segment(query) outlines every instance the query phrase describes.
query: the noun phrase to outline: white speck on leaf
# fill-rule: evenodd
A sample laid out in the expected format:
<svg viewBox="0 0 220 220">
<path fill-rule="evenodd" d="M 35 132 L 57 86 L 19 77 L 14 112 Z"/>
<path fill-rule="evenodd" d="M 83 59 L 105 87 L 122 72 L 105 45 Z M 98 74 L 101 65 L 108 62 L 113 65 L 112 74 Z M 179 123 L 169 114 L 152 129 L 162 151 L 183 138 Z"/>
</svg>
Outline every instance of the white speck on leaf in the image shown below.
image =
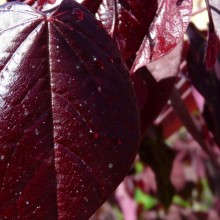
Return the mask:
<svg viewBox="0 0 220 220">
<path fill-rule="evenodd" d="M 39 131 L 36 127 L 35 131 L 35 135 L 39 136 L 37 135 L 39 135 Z"/>
<path fill-rule="evenodd" d="M 100 93 L 101 91 L 101 87 L 100 86 L 97 88 Z"/>
<path fill-rule="evenodd" d="M 113 166 L 113 164 L 111 162 L 108 167 L 111 169 Z"/>
</svg>

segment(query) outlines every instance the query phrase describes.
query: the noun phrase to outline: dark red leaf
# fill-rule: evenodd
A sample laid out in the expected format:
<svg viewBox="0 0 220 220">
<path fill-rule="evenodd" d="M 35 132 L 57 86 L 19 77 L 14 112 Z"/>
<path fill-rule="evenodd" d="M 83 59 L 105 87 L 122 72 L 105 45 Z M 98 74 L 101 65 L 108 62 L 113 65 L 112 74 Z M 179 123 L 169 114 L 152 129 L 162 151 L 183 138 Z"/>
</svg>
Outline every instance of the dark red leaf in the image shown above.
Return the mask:
<svg viewBox="0 0 220 220">
<path fill-rule="evenodd" d="M 213 19 L 214 26 L 217 33 L 218 37 L 220 37 L 220 4 L 219 0 L 209 0 L 209 4 L 210 6 Z"/>
<path fill-rule="evenodd" d="M 214 63 L 215 65 L 214 67 L 216 75 L 220 81 L 220 43 L 219 44 L 220 38 L 220 2 L 217 0 L 209 0 L 209 5 L 211 9 L 211 13 L 209 15 L 210 18 L 210 15 L 213 21 L 212 27 L 213 25 L 213 31 L 211 32 L 215 34 L 209 35 L 213 37 L 211 37 L 208 42 L 208 48 L 211 42 L 211 49 L 208 55 L 208 57 L 214 57 L 213 56 L 214 53 L 214 55 L 215 61 L 216 61 L 216 56 L 218 61 L 218 62 L 214 62 L 214 60 L 213 58 L 211 60 L 212 68 Z M 207 69 L 212 69 L 210 68 L 209 68 Z M 207 63 L 206 66 L 207 68 Z M 215 36 L 212 36 L 213 35 Z"/>
<path fill-rule="evenodd" d="M 133 74 L 132 73 L 131 78 L 133 82 L 137 99 L 140 112 L 145 106 L 147 101 L 148 101 L 149 97 L 149 89 L 145 80 L 141 75 L 150 74 L 147 70 L 147 69 L 142 68 L 144 69 L 138 71 L 137 74 Z"/>
<path fill-rule="evenodd" d="M 205 61 L 206 61 L 206 69 L 208 70 L 212 70 L 214 68 L 217 58 L 217 57 L 220 53 L 220 49 L 219 51 L 220 45 L 218 37 L 215 32 L 211 32 L 209 31 L 208 39 L 208 43 L 207 45 Z"/>
<path fill-rule="evenodd" d="M 140 47 L 135 60 L 131 71 L 134 72 L 138 69 L 150 62 L 155 60 L 166 54 L 175 48 L 181 39 L 187 27 L 190 17 L 192 9 L 192 0 L 162 0 L 155 17 L 149 29 L 149 33 L 145 37 Z"/>
<path fill-rule="evenodd" d="M 183 100 L 182 100 L 178 90 L 175 88 L 172 93 L 170 100 L 174 110 L 186 128 L 192 136 L 200 145 L 203 149 L 203 150 L 209 154 L 210 148 L 204 139 L 202 134 L 201 129 L 197 124 L 195 120 L 192 116 L 190 112 L 188 112 Z"/>
<path fill-rule="evenodd" d="M 165 108 L 161 115 L 157 118 L 156 123 L 163 127 L 163 138 L 167 138 L 180 129 L 183 125 L 183 124 L 178 116 L 174 111 L 170 102 L 166 109 Z M 187 79 L 181 78 L 177 84 L 176 82 L 176 85 L 178 89 L 181 94 L 181 99 L 183 100 L 184 104 L 188 111 L 188 112 L 192 113 L 198 111 L 198 105 L 196 101 L 199 101 L 202 97 L 195 89 L 193 90 L 191 85 Z M 194 96 L 197 94 L 197 95 L 196 99 Z M 172 123 L 169 122 L 173 121 L 172 122 Z M 203 104 L 202 107 L 203 109 Z"/>
<path fill-rule="evenodd" d="M 209 21 L 208 40 L 207 45 L 205 58 L 206 64 L 206 68 L 207 70 L 211 70 L 214 68 L 217 58 L 217 57 L 220 53 L 220 46 L 219 39 L 215 31 L 214 23 L 213 20 L 210 6 L 208 0 L 206 0 L 207 9 L 208 13 Z"/>
<path fill-rule="evenodd" d="M 85 7 L 90 11 L 95 14 L 97 11 L 100 5 L 103 0 L 86 0 L 80 1 L 82 0 L 77 0 L 78 2 L 82 2 L 82 6 L 83 4 L 84 6 Z"/>
<path fill-rule="evenodd" d="M 123 179 L 130 167 L 136 154 L 139 137 L 139 123 L 134 94 L 128 73 L 124 66 L 119 53 L 106 31 L 99 26 L 93 15 L 82 6 L 71 0 L 65 0 L 56 11 L 49 14 L 45 14 L 20 3 L 10 3 L 0 6 L 0 69 L 1 73 L 0 84 L 0 219 L 74 219 L 87 220 L 92 213 L 96 210 Z"/>
<path fill-rule="evenodd" d="M 179 71 L 180 67 L 183 49 L 183 40 L 181 39 L 178 45 L 169 53 L 157 60 L 153 62 L 147 64 L 146 66 L 151 73 L 152 75 L 155 79 L 158 82 L 168 78 L 176 77 Z"/>
<path fill-rule="evenodd" d="M 144 137 L 142 142 L 141 143 L 139 153 L 140 157 L 142 161 L 150 166 L 154 172 L 156 176 L 158 195 L 159 199 L 166 209 L 170 206 L 174 192 L 174 188 L 170 180 L 170 176 L 172 168 L 174 157 L 175 159 L 175 152 L 168 146 L 167 146 L 162 138 L 161 132 L 159 128 L 157 127 L 151 127 L 148 131 L 148 132 Z M 162 157 L 160 156 L 163 155 Z"/>
<path fill-rule="evenodd" d="M 141 103 L 140 107 L 141 107 L 140 111 L 141 119 L 141 127 L 142 133 L 144 133 L 148 127 L 154 120 L 159 114 L 161 110 L 162 110 L 170 96 L 172 89 L 176 80 L 175 77 L 168 78 L 158 82 L 153 78 L 151 74 L 147 69 L 143 68 L 142 68 L 135 73 L 135 77 L 139 77 L 143 82 L 146 87 L 148 92 L 144 95 L 147 95 L 145 103 Z M 137 96 L 140 89 L 140 87 L 136 92 Z M 133 75 L 132 78 L 133 80 Z"/>
<path fill-rule="evenodd" d="M 167 102 L 171 94 L 176 78 L 177 73 L 178 73 L 181 60 L 182 48 L 182 41 L 175 49 L 165 56 L 147 65 L 147 68 L 144 67 L 131 74 L 131 77 L 133 81 L 135 88 L 136 95 L 138 99 L 141 118 L 142 134 L 149 125 L 156 118 L 163 108 Z"/>
<path fill-rule="evenodd" d="M 205 38 L 199 30 L 192 24 L 190 24 L 187 32 L 189 36 L 190 42 L 190 47 L 189 52 L 187 57 L 187 61 L 190 79 L 195 87 L 204 98 L 205 100 L 205 117 L 208 127 L 214 135 L 216 142 L 220 147 L 220 113 L 219 115 L 220 109 L 220 81 L 216 75 L 215 70 L 207 71 L 206 68 L 204 58 L 204 51 L 206 44 Z M 220 64 L 219 60 L 218 61 Z"/>
<path fill-rule="evenodd" d="M 112 0 L 108 0 L 102 2 L 99 9 L 97 14 L 99 19 L 102 23 L 108 32 L 117 42 L 121 52 L 124 58 L 127 58 L 135 54 L 140 46 L 143 39 L 146 34 L 151 23 L 155 15 L 157 8 L 157 0 Z"/>
</svg>

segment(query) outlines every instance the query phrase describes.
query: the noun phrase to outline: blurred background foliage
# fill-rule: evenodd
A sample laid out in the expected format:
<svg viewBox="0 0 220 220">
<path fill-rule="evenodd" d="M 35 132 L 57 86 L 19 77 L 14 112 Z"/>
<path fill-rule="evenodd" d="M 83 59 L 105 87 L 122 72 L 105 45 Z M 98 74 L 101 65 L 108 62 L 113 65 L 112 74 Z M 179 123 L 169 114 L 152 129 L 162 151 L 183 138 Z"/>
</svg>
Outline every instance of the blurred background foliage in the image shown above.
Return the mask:
<svg viewBox="0 0 220 220">
<path fill-rule="evenodd" d="M 220 88 L 218 74 L 219 53 L 214 70 L 211 71 L 207 70 L 204 57 L 206 56 L 208 44 L 207 40 L 209 32 L 208 27 L 209 20 L 207 11 L 205 1 L 201 0 L 193 0 L 194 7 L 190 25 L 184 38 L 184 43 L 182 59 L 176 85 L 169 101 L 161 114 L 143 136 L 139 152 L 133 167 L 128 175 L 112 196 L 93 216 L 90 220 L 206 220 L 220 220 L 220 158 L 219 141 L 220 135 L 219 130 L 220 100 L 219 100 Z"/>
</svg>

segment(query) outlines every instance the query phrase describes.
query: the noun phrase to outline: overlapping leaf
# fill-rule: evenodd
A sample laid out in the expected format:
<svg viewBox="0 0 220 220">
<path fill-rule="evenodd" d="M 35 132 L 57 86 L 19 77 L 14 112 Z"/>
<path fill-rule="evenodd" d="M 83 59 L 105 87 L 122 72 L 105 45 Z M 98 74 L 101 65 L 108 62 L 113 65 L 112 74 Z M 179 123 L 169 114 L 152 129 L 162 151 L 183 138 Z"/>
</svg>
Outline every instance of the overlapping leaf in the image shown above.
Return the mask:
<svg viewBox="0 0 220 220">
<path fill-rule="evenodd" d="M 192 0 L 163 0 L 161 2 L 156 15 L 149 29 L 149 31 L 145 37 L 140 47 L 135 60 L 132 68 L 132 72 L 135 72 L 136 70 L 150 62 L 155 60 L 166 54 L 176 47 L 176 46 L 182 38 L 183 35 L 187 27 L 191 13 L 192 7 Z"/>
<path fill-rule="evenodd" d="M 139 153 L 140 157 L 142 161 L 150 166 L 154 172 L 156 176 L 158 195 L 159 199 L 166 209 L 170 206 L 174 192 L 174 188 L 170 180 L 170 176 L 172 168 L 172 166 L 175 155 L 174 151 L 167 146 L 164 142 L 162 138 L 160 130 L 156 127 L 151 127 L 149 130 L 148 134 L 144 136 L 143 140 L 141 143 Z M 160 156 L 163 155 L 162 157 Z"/>
<path fill-rule="evenodd" d="M 143 133 L 146 129 L 153 121 L 158 115 L 161 111 L 167 102 L 171 94 L 174 85 L 176 81 L 176 77 L 179 70 L 181 60 L 182 48 L 182 41 L 175 49 L 168 54 L 157 60 L 153 62 L 148 64 L 147 67 L 143 67 L 130 75 L 134 83 L 135 87 L 135 91 L 138 98 L 141 117 L 141 123 L 142 131 Z"/>
<path fill-rule="evenodd" d="M 111 39 L 87 10 L 76 2 L 69 0 L 65 0 L 58 9 L 50 14 L 45 14 L 20 3 L 10 3 L 0 6 L 0 69 L 1 73 L 0 82 L 0 219 L 81 219 L 87 219 L 103 202 L 125 176 L 135 156 L 139 137 L 139 124 L 134 95 L 128 73 L 123 64 L 119 53 Z"/>
<path fill-rule="evenodd" d="M 103 0 L 100 6 L 97 14 L 99 19 L 102 23 L 108 32 L 117 42 L 121 52 L 124 58 L 127 58 L 135 54 L 141 44 L 142 40 L 143 40 L 154 17 L 157 9 L 157 0 L 140 0 L 142 1 L 134 0 L 136 1 L 130 0 Z"/>
<path fill-rule="evenodd" d="M 211 12 L 213 17 L 213 21 L 214 23 L 215 29 L 219 37 L 220 37 L 220 12 L 219 7 L 220 9 L 220 2 L 217 0 L 209 0 L 210 8 L 212 9 Z"/>
<path fill-rule="evenodd" d="M 191 23 L 187 31 L 190 41 L 190 49 L 187 58 L 188 67 L 189 71 L 189 75 L 193 84 L 195 87 L 205 99 L 205 106 L 204 115 L 207 121 L 207 125 L 214 135 L 217 144 L 220 145 L 220 136 L 219 138 L 220 130 L 220 117 L 219 113 L 220 109 L 220 96 L 219 98 L 220 90 L 220 82 L 214 70 L 207 72 L 204 60 L 204 52 L 206 44 L 205 38 L 199 30 Z"/>
</svg>

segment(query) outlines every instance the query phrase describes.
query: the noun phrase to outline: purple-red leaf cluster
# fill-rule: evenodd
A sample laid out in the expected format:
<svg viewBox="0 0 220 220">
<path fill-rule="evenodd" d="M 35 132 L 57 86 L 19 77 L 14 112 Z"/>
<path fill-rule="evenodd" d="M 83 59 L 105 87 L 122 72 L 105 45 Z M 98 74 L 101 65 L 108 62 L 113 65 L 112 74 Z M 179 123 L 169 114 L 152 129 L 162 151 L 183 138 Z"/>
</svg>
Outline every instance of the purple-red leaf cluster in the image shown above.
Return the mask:
<svg viewBox="0 0 220 220">
<path fill-rule="evenodd" d="M 136 55 L 136 59 L 135 60 L 132 68 L 132 72 L 134 72 L 139 68 L 145 65 L 150 62 L 155 60 L 166 54 L 175 48 L 182 38 L 188 25 L 192 9 L 192 0 L 162 0 L 153 21 L 150 26 L 148 31 Z"/>
<path fill-rule="evenodd" d="M 109 0 L 107 1 L 102 1 L 102 2 L 98 10 L 97 15 L 98 19 L 100 20 L 107 31 L 116 41 L 124 58 L 128 58 L 134 55 L 140 46 L 142 41 L 147 33 L 150 25 L 156 13 L 157 7 L 158 4 L 156 0 L 143 0 L 139 1 L 137 0 L 133 1 L 129 0 Z"/>
<path fill-rule="evenodd" d="M 139 140 L 139 120 L 135 97 L 128 72 L 114 43 L 103 28 L 102 29 L 91 13 L 81 5 L 71 0 L 66 0 L 55 10 L 48 13 L 43 13 L 21 3 L 8 3 L 0 6 L 0 51 L 1 55 L 0 64 L 1 77 L 0 82 L 0 219 L 87 219 L 106 199 L 127 174 L 136 154 Z"/>
<path fill-rule="evenodd" d="M 182 59 L 182 38 L 188 24 L 192 8 L 192 0 L 87 0 L 81 1 L 65 0 L 61 3 L 49 0 L 25 0 L 25 4 L 33 5 L 34 9 L 22 3 L 10 3 L 0 6 L 0 136 L 0 219 L 88 219 L 116 188 L 129 171 L 138 149 L 140 136 L 153 121 L 163 108 L 171 94 Z M 152 167 L 145 169 L 147 177 L 156 173 L 157 186 L 153 180 L 142 192 L 148 192 L 147 188 L 151 189 L 155 193 L 157 188 L 160 201 L 166 209 L 172 202 L 174 190 L 170 177 L 174 154 L 160 138 L 153 141 L 145 137 L 141 150 L 145 154 L 140 157 Z M 213 67 L 217 54 L 212 39 L 207 51 L 208 66 Z M 127 195 L 125 187 L 118 196 L 118 200 L 122 201 L 124 195 L 133 207 L 132 212 L 133 218 L 139 207 L 131 202 L 132 189 Z M 137 183 L 140 190 L 145 180 L 128 181 L 130 185 Z M 160 154 L 165 156 L 160 160 Z M 125 210 L 124 203 L 121 208 Z"/>
</svg>

